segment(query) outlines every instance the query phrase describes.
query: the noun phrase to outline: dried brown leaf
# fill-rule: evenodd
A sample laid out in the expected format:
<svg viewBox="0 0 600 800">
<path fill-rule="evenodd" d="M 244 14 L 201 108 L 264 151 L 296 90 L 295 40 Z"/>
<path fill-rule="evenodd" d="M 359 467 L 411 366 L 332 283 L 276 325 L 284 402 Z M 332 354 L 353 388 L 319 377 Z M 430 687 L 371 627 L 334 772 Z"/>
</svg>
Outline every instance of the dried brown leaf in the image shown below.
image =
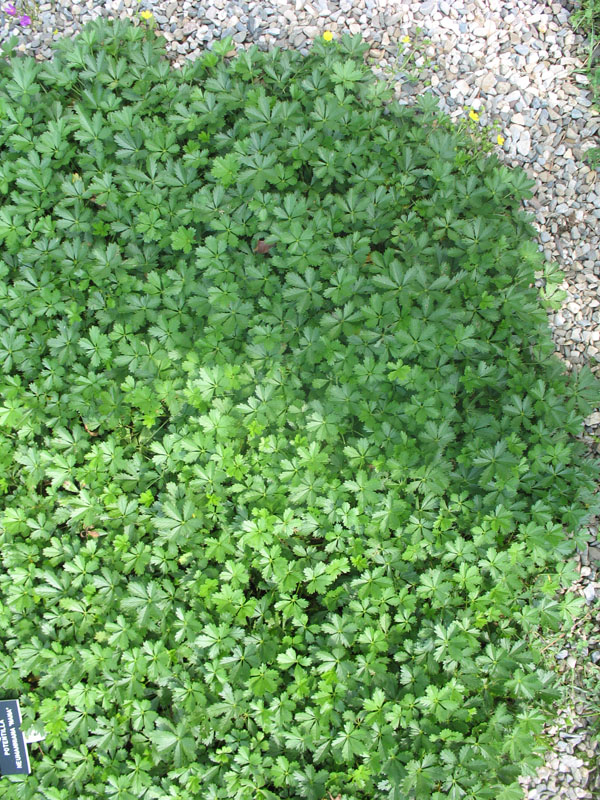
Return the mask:
<svg viewBox="0 0 600 800">
<path fill-rule="evenodd" d="M 262 254 L 268 254 L 273 244 L 267 244 L 265 240 L 259 239 L 255 248 L 255 252 Z"/>
</svg>

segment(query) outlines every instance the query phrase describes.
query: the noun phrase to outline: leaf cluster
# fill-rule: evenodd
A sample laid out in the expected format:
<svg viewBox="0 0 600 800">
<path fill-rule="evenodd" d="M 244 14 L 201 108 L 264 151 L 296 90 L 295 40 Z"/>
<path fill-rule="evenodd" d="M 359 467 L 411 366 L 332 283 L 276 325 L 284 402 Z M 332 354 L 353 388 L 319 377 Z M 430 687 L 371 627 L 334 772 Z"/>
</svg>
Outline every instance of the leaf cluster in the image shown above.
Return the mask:
<svg viewBox="0 0 600 800">
<path fill-rule="evenodd" d="M 293 51 L 249 49 L 226 62 L 227 42 L 176 72 L 169 68 L 160 39 L 128 23 L 98 20 L 74 39 L 57 42 L 53 62 L 14 57 L 0 69 L 0 367 L 0 551 L 0 685 L 46 728 L 45 752 L 26 781 L 5 779 L 6 798 L 173 798 L 320 799 L 328 793 L 350 800 L 519 798 L 518 775 L 539 763 L 540 732 L 556 688 L 536 649 L 535 636 L 580 613 L 578 603 L 564 593 L 574 574 L 569 558 L 585 540 L 581 525 L 599 508 L 594 492 L 598 469 L 574 439 L 599 389 L 588 369 L 564 375 L 531 283 L 541 263 L 521 201 L 532 189 L 524 173 L 468 152 L 468 137 L 448 128 L 428 94 L 413 109 L 402 106 L 364 64 L 365 45 L 358 36 L 315 45 L 306 58 Z"/>
</svg>

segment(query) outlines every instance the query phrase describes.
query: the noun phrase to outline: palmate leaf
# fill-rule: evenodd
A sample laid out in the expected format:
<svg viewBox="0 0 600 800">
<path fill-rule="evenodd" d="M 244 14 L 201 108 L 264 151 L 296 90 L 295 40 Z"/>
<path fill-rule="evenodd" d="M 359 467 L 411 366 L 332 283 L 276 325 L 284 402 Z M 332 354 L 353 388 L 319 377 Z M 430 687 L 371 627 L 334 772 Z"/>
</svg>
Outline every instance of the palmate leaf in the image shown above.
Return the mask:
<svg viewBox="0 0 600 800">
<path fill-rule="evenodd" d="M 515 782 L 501 790 L 497 796 L 497 800 L 521 800 L 523 794 L 523 790 L 521 784 L 516 781 Z"/>
<path fill-rule="evenodd" d="M 106 751 L 109 755 L 113 755 L 121 744 L 125 733 L 123 728 L 116 718 L 109 719 L 103 716 L 98 716 L 92 728 L 92 732 L 88 740 L 92 746 L 96 746 Z"/>
<path fill-rule="evenodd" d="M 9 248 L 14 247 L 27 233 L 27 229 L 23 224 L 24 220 L 23 216 L 11 214 L 8 209 L 0 208 L 0 240 L 4 240 Z"/>
<path fill-rule="evenodd" d="M 89 338 L 83 337 L 79 339 L 79 346 L 90 360 L 90 366 L 95 367 L 107 362 L 112 352 L 110 346 L 108 337 L 100 332 L 100 329 L 96 326 L 92 326 L 89 330 Z"/>
<path fill-rule="evenodd" d="M 430 792 L 436 781 L 443 777 L 443 770 L 437 765 L 435 757 L 431 754 L 427 754 L 422 759 L 410 761 L 406 767 L 407 774 L 402 785 L 404 792 L 414 791 L 417 797 L 425 797 L 427 792 Z"/>
<path fill-rule="evenodd" d="M 128 128 L 119 133 L 116 133 L 114 138 L 118 148 L 115 154 L 117 158 L 124 159 L 133 159 L 137 154 L 141 154 L 146 152 L 143 147 L 143 135 L 137 130 Z"/>
<path fill-rule="evenodd" d="M 97 111 L 93 116 L 87 114 L 81 105 L 77 105 L 75 109 L 78 126 L 74 134 L 75 138 L 83 144 L 91 142 L 97 142 L 110 137 L 110 131 L 104 127 L 104 121 L 101 114 Z"/>
<path fill-rule="evenodd" d="M 134 785 L 130 776 L 123 775 L 121 776 L 110 776 L 108 779 L 108 784 L 106 788 L 107 795 L 110 797 L 115 797 L 119 800 L 135 800 L 136 795 L 129 791 L 128 790 L 129 788 L 134 789 Z"/>
<path fill-rule="evenodd" d="M 162 235 L 160 231 L 166 227 L 166 223 L 161 217 L 160 213 L 157 209 L 153 209 L 149 212 L 141 212 L 138 218 L 138 222 L 135 228 L 136 231 L 143 234 L 146 241 L 157 241 L 161 239 Z"/>
<path fill-rule="evenodd" d="M 22 103 L 26 104 L 30 98 L 38 92 L 40 88 L 36 81 L 41 66 L 32 60 L 24 60 L 14 59 L 14 64 L 11 63 L 12 72 L 11 77 L 6 86 L 6 91 L 12 98 L 17 99 Z"/>
<path fill-rule="evenodd" d="M 297 664 L 300 664 L 307 667 L 310 663 L 310 659 L 299 657 L 293 648 L 288 648 L 285 652 L 278 655 L 277 658 L 277 663 L 284 669 L 289 669 Z"/>
<path fill-rule="evenodd" d="M 192 248 L 192 244 L 194 240 L 195 236 L 193 231 L 180 226 L 177 230 L 171 234 L 171 244 L 174 250 L 183 250 L 184 253 L 189 253 Z"/>
<path fill-rule="evenodd" d="M 195 645 L 202 649 L 209 648 L 209 657 L 215 657 L 223 647 L 226 652 L 235 642 L 235 638 L 229 635 L 230 629 L 225 625 L 216 626 L 212 624 L 206 626 L 204 633 L 196 637 L 195 641 Z"/>
<path fill-rule="evenodd" d="M 157 540 L 160 542 L 170 542 L 183 544 L 188 537 L 201 526 L 201 519 L 197 516 L 195 507 L 190 501 L 186 501 L 181 508 L 172 502 L 167 502 L 162 505 L 162 516 L 157 516 L 153 517 L 153 525 L 158 529 L 159 533 Z"/>
<path fill-rule="evenodd" d="M 121 600 L 120 604 L 121 610 L 135 612 L 137 625 L 142 629 L 146 628 L 152 620 L 158 620 L 169 606 L 167 595 L 154 580 L 147 583 L 137 582 L 129 582 L 127 589 L 128 595 Z"/>
<path fill-rule="evenodd" d="M 165 721 L 161 723 L 162 727 L 155 731 L 151 735 L 151 739 L 161 760 L 169 759 L 177 769 L 192 760 L 196 752 L 196 743 L 193 737 L 189 732 L 188 727 L 185 723 L 181 723 L 174 725 Z"/>
<path fill-rule="evenodd" d="M 226 684 L 220 694 L 223 702 L 217 702 L 210 706 L 209 713 L 212 718 L 216 718 L 223 722 L 229 722 L 235 719 L 239 719 L 244 712 L 245 704 L 243 701 L 244 696 L 242 691 L 234 691 L 230 685 Z"/>
<path fill-rule="evenodd" d="M 334 753 L 340 754 L 344 762 L 352 764 L 354 755 L 359 755 L 364 748 L 366 734 L 362 731 L 357 730 L 351 723 L 346 723 L 343 730 L 333 741 L 331 746 Z"/>
<path fill-rule="evenodd" d="M 211 173 L 216 180 L 226 187 L 235 181 L 237 175 L 239 170 L 239 157 L 232 153 L 230 153 L 225 156 L 215 158 L 212 165 Z"/>
<path fill-rule="evenodd" d="M 172 131 L 154 131 L 151 137 L 145 139 L 144 144 L 146 149 L 151 153 L 157 154 L 159 158 L 165 158 L 169 155 L 175 155 L 179 150 L 179 146 L 176 142 L 176 134 Z"/>
</svg>

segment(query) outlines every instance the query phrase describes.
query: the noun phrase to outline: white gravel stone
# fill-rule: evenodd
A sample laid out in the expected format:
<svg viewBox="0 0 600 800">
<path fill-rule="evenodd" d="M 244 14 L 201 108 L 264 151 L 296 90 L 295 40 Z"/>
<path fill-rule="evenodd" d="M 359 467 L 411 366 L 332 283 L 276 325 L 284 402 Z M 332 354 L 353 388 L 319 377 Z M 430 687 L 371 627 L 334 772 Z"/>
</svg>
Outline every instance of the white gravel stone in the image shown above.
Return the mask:
<svg viewBox="0 0 600 800">
<path fill-rule="evenodd" d="M 526 130 L 522 130 L 520 133 L 517 145 L 517 151 L 523 156 L 528 156 L 530 152 L 531 146 L 531 138 L 529 132 Z"/>
</svg>

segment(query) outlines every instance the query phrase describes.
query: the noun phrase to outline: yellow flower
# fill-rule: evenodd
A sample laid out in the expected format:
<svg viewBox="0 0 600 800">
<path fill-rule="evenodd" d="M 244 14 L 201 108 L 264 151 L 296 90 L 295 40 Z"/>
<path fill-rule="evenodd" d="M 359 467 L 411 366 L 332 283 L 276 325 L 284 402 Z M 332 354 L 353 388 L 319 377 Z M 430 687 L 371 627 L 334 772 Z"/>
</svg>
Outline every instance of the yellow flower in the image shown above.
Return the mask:
<svg viewBox="0 0 600 800">
<path fill-rule="evenodd" d="M 325 31 L 323 34 L 323 36 L 324 40 L 328 42 L 332 41 L 333 37 L 333 33 L 330 31 Z"/>
<path fill-rule="evenodd" d="M 499 146 L 502 146 L 504 144 L 505 140 L 505 138 L 500 134 L 498 134 L 497 138 L 497 142 Z"/>
<path fill-rule="evenodd" d="M 144 19 L 148 20 L 152 18 L 153 16 L 152 12 L 146 10 L 141 12 L 140 11 L 140 16 Z"/>
<path fill-rule="evenodd" d="M 405 44 L 410 42 L 410 37 L 407 35 L 401 39 L 402 44 L 403 43 L 405 43 Z"/>
<path fill-rule="evenodd" d="M 477 122 L 479 119 L 479 114 L 473 109 L 471 109 L 469 113 L 469 118 L 474 121 Z"/>
</svg>

